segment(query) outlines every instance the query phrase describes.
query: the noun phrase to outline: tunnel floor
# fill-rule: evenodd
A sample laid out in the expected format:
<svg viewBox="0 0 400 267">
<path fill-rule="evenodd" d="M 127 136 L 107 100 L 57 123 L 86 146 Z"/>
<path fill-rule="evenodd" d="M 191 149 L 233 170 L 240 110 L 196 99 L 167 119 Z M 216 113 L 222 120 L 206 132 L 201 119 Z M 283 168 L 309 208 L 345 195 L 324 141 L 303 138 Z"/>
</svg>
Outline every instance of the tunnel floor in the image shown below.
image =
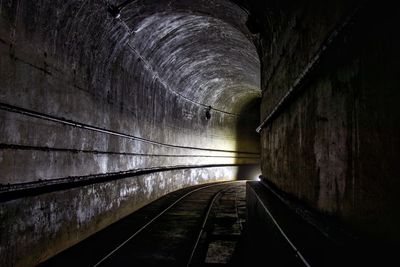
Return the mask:
<svg viewBox="0 0 400 267">
<path fill-rule="evenodd" d="M 138 266 L 204 266 L 237 265 L 238 252 L 246 218 L 246 186 L 244 180 L 234 182 L 216 183 L 182 189 L 167 195 L 155 201 L 70 248 L 41 264 L 43 266 L 124 266 L 131 264 Z"/>
<path fill-rule="evenodd" d="M 341 245 L 337 241 L 340 236 L 333 231 L 336 226 L 331 223 L 324 225 L 324 231 L 311 220 L 312 215 L 296 204 L 288 202 L 262 182 L 235 181 L 229 182 L 211 183 L 189 187 L 168 194 L 151 203 L 44 262 L 39 266 L 125 266 L 129 265 L 140 266 L 383 266 L 379 263 L 389 262 L 389 255 L 397 255 L 385 247 L 377 248 L 377 244 L 373 244 L 345 239 Z M 308 219 L 300 216 L 299 212 L 307 214 Z"/>
</svg>

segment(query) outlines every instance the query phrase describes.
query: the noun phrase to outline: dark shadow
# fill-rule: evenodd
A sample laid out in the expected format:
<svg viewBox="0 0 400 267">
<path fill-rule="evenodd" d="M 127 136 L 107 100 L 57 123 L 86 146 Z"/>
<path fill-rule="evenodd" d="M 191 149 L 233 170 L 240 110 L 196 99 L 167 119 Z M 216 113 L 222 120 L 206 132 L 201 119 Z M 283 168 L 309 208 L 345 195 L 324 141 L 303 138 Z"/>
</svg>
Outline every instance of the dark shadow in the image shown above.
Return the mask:
<svg viewBox="0 0 400 267">
<path fill-rule="evenodd" d="M 245 105 L 243 107 L 239 112 L 240 116 L 237 122 L 236 129 L 236 151 L 241 151 L 252 152 L 252 154 L 239 154 L 235 164 L 241 164 L 238 169 L 237 180 L 256 180 L 261 173 L 260 162 L 260 137 L 256 130 L 258 126 L 260 119 L 259 113 L 261 100 L 260 98 L 254 98 Z"/>
</svg>

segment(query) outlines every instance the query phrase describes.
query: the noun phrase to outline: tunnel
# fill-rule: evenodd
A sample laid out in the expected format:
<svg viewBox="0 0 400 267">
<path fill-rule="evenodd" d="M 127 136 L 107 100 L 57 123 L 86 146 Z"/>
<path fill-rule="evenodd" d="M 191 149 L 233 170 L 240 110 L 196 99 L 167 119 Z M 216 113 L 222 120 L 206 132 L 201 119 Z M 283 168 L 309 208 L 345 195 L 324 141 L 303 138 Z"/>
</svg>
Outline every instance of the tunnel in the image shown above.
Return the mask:
<svg viewBox="0 0 400 267">
<path fill-rule="evenodd" d="M 373 1 L 179 0 L 7 0 L 0 3 L 0 266 L 61 266 L 51 261 L 67 251 L 75 251 L 72 258 L 86 257 L 82 245 L 101 236 L 108 229 L 122 227 L 124 220 L 139 224 L 151 209 L 190 195 L 194 199 L 201 187 L 213 191 L 208 209 L 215 203 L 221 213 L 234 209 L 242 234 L 236 236 L 238 244 L 231 266 L 358 266 L 383 264 L 396 253 L 400 242 L 400 185 L 398 160 L 400 156 L 400 61 L 398 27 L 398 9 L 392 4 Z M 201 257 L 193 252 L 188 263 Z M 205 239 L 200 234 L 197 241 L 201 245 Z M 105 243 L 114 241 L 102 237 Z"/>
</svg>

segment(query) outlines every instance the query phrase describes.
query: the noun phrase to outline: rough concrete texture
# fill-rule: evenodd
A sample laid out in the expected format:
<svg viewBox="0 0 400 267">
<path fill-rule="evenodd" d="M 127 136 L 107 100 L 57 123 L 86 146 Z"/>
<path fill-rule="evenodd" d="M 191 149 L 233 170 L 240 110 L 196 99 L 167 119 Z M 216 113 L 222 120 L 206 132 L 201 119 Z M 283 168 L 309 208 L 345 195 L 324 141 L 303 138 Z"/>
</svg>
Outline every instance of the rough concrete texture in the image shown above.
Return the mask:
<svg viewBox="0 0 400 267">
<path fill-rule="evenodd" d="M 285 94 L 306 67 L 328 36 L 330 32 L 336 28 L 341 21 L 352 10 L 355 1 L 326 1 L 322 3 L 319 1 L 295 1 L 286 0 L 284 1 L 266 1 L 253 13 L 258 14 L 258 21 L 261 38 L 260 45 L 263 68 L 262 75 L 262 88 L 261 119 L 266 117 Z M 265 17 L 260 14 L 267 14 Z"/>
<path fill-rule="evenodd" d="M 122 179 L 105 183 L 94 184 L 78 188 L 18 199 L 0 204 L 0 230 L 1 236 L 0 251 L 2 256 L 0 262 L 0 266 L 33 266 L 66 248 L 78 242 L 99 230 L 120 219 L 152 201 L 172 191 L 188 186 L 208 182 L 235 179 L 238 171 L 238 167 L 225 167 L 219 168 L 191 169 L 161 172 Z"/>
<path fill-rule="evenodd" d="M 123 8 L 120 21 L 110 15 L 104 2 L 94 1 L 69 1 L 53 2 L 10 1 L 2 2 L 0 24 L 1 77 L 0 103 L 54 117 L 125 134 L 164 144 L 202 148 L 227 150 L 233 153 L 218 153 L 226 158 L 218 158 L 217 163 L 234 163 L 238 144 L 239 115 L 249 108 L 259 94 L 259 63 L 254 46 L 239 26 L 215 18 L 228 4 L 223 1 L 224 5 L 217 10 L 204 3 L 200 5 L 198 12 L 213 10 L 214 14 L 195 15 L 180 7 L 169 6 L 169 2 L 154 4 L 135 3 Z M 173 148 L 80 128 L 55 122 L 7 111 L 1 110 L 1 144 L 16 146 L 1 149 L 1 166 L 3 170 L 0 180 L 2 184 L 117 171 L 137 167 L 157 165 L 169 166 L 178 160 L 182 164 L 205 164 L 216 161 L 203 157 L 195 158 L 199 162 L 192 163 L 192 159 L 160 157 L 154 160 L 150 155 L 210 155 L 209 151 Z M 251 137 L 240 136 L 241 146 L 245 152 L 257 152 L 257 146 Z M 236 24 L 245 19 L 245 12 L 230 3 L 231 14 L 240 17 Z M 27 168 L 16 168 L 15 158 L 27 163 Z M 212 107 L 210 121 L 205 115 L 208 106 Z M 145 156 L 125 155 L 127 153 L 152 154 Z M 247 119 L 256 124 L 257 116 Z M 60 147 L 63 151 L 54 151 Z"/>
<path fill-rule="evenodd" d="M 108 11 L 107 1 L 48 1 L 14 1 L 0 1 L 0 175 L 1 193 L 16 184 L 22 185 L 33 182 L 162 167 L 257 163 L 259 150 L 254 130 L 258 121 L 257 106 L 260 95 L 259 61 L 252 35 L 246 28 L 247 12 L 228 1 L 164 1 L 134 1 L 121 9 L 121 16 L 117 19 Z M 147 177 L 154 186 L 151 198 L 142 193 L 153 188 L 147 184 L 136 193 L 129 191 L 134 180 L 126 179 L 114 182 L 120 184 L 115 190 L 115 200 L 107 189 L 113 182 L 33 197 L 18 199 L 1 204 L 2 227 L 1 253 L 6 264 L 29 265 L 45 258 L 94 232 L 140 206 L 174 188 L 219 178 L 234 179 L 230 166 L 225 169 L 207 169 L 207 178 L 201 178 L 203 170 L 194 168 L 190 174 L 194 181 L 184 177 L 185 171 L 178 175 L 180 180 L 163 190 L 157 182 L 160 177 L 155 174 Z M 79 207 L 84 209 L 85 226 L 80 227 L 78 217 Z M 130 192 L 130 201 L 124 202 L 123 187 Z M 119 200 L 132 206 L 118 206 Z"/>
<path fill-rule="evenodd" d="M 400 239 L 398 204 L 400 200 L 398 192 L 399 185 L 400 118 L 398 110 L 399 95 L 399 39 L 396 33 L 397 15 L 390 6 L 380 7 L 364 4 L 348 28 L 329 48 L 303 86 L 302 91 L 271 124 L 264 128 L 261 135 L 262 149 L 262 174 L 281 189 L 292 194 L 320 211 L 334 215 L 353 229 L 358 234 L 385 241 L 398 243 Z M 263 66 L 269 64 L 268 58 L 273 58 L 277 65 L 274 72 L 263 67 L 263 105 L 261 117 L 265 118 L 293 83 L 294 78 L 298 77 L 319 44 L 328 36 L 333 25 L 339 25 L 351 10 L 348 4 L 338 5 L 333 8 L 325 8 L 325 3 L 313 4 L 315 16 L 307 17 L 308 9 L 298 6 L 283 18 L 272 15 L 271 20 L 282 26 L 278 29 L 270 28 L 272 39 L 277 39 L 283 31 L 292 39 L 280 39 L 280 43 L 271 42 L 271 49 L 285 50 L 285 53 L 270 53 L 266 48 L 262 62 Z M 321 29 L 314 34 L 301 35 L 303 31 L 313 32 L 317 29 Z M 293 27 L 291 22 L 294 18 L 301 26 Z M 327 12 L 326 20 L 318 17 Z M 313 22 L 316 15 L 318 19 L 318 27 Z M 297 13 L 302 16 L 291 15 Z M 273 86 L 280 83 L 280 87 Z"/>
</svg>

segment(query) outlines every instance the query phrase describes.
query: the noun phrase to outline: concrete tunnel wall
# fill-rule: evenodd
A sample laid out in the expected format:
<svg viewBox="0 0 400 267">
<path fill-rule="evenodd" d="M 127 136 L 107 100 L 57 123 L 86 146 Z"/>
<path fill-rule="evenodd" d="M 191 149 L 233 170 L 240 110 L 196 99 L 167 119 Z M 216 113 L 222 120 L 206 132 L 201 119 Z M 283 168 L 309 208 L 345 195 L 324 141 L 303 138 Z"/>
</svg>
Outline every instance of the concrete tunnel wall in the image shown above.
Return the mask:
<svg viewBox="0 0 400 267">
<path fill-rule="evenodd" d="M 0 205 L 1 241 L 2 265 L 32 265 L 67 247 L 167 192 L 188 185 L 215 180 L 234 179 L 244 164 L 257 163 L 259 148 L 253 132 L 259 120 L 252 110 L 257 109 L 260 81 L 262 91 L 261 122 L 278 106 L 278 111 L 261 130 L 261 160 L 264 179 L 316 210 L 336 218 L 360 235 L 391 242 L 400 241 L 398 204 L 400 135 L 398 106 L 399 98 L 399 39 L 396 35 L 396 9 L 390 6 L 380 7 L 369 1 L 233 1 L 133 1 L 122 7 L 120 20 L 110 15 L 105 1 L 15 1 L 0 2 L 0 117 L 0 169 L 1 193 L 7 195 Z M 38 187 L 47 189 L 40 194 L 32 193 L 30 197 L 10 197 L 6 193 Z M 278 104 L 292 88 L 295 94 Z M 236 2 L 248 9 L 249 13 L 231 2 Z M 58 182 L 66 186 L 53 191 Z M 210 105 L 211 120 L 205 118 Z M 145 173 L 151 167 L 155 172 Z"/>
<path fill-rule="evenodd" d="M 273 1 L 269 1 L 262 6 L 257 6 L 260 15 L 253 19 L 253 27 L 261 32 L 263 53 L 261 121 L 269 119 L 261 131 L 262 171 L 264 178 L 278 188 L 312 208 L 337 220 L 358 238 L 377 240 L 378 244 L 399 244 L 400 234 L 398 228 L 400 217 L 398 206 L 400 202 L 399 185 L 400 132 L 399 91 L 400 63 L 398 28 L 396 8 L 390 5 L 379 5 L 372 1 Z M 295 92 L 278 105 L 290 89 Z M 275 116 L 268 117 L 279 106 Z"/>
<path fill-rule="evenodd" d="M 206 1 L 135 1 L 121 8 L 121 18 L 115 18 L 105 1 L 15 1 L 0 1 L 0 169 L 1 197 L 0 210 L 0 266 L 24 266 L 36 264 L 73 244 L 168 192 L 187 186 L 206 182 L 235 179 L 251 164 L 259 164 L 258 138 L 254 130 L 258 124 L 257 100 L 260 95 L 260 65 L 252 35 L 246 28 L 247 12 L 228 1 L 214 1 L 211 5 Z"/>
</svg>

